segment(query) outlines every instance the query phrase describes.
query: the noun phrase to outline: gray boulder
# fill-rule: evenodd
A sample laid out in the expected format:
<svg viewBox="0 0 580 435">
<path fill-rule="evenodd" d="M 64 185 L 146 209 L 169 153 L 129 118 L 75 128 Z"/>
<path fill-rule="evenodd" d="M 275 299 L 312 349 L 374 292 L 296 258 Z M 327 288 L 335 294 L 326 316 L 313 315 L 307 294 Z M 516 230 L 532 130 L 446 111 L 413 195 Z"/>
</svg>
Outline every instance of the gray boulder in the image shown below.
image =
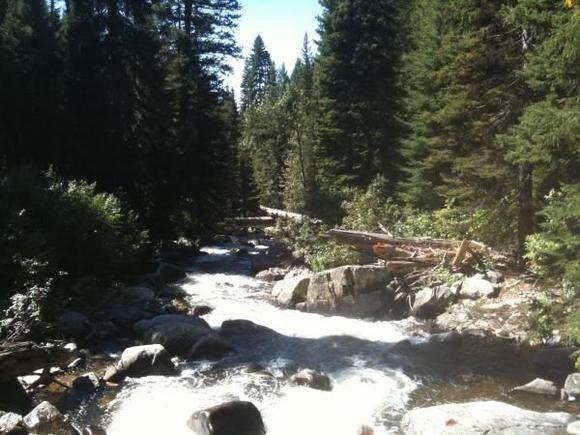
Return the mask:
<svg viewBox="0 0 580 435">
<path fill-rule="evenodd" d="M 576 420 L 576 416 L 566 413 L 543 413 L 526 410 L 500 402 L 489 401 L 458 404 L 449 404 L 417 409 L 408 412 L 404 417 L 401 424 L 402 432 L 407 435 L 433 435 L 446 434 L 469 435 L 483 434 L 488 435 L 534 435 L 540 433 L 550 435 L 560 435 L 565 432 L 567 425 Z"/>
<path fill-rule="evenodd" d="M 170 323 L 156 326 L 146 331 L 143 335 L 143 341 L 148 344 L 160 344 L 173 356 L 179 356 L 186 357 L 198 340 L 211 333 L 207 328 L 185 323 Z"/>
<path fill-rule="evenodd" d="M 580 373 L 576 373 L 569 375 L 566 379 L 564 386 L 564 390 L 569 398 L 574 399 L 580 398 Z"/>
<path fill-rule="evenodd" d="M 104 319 L 109 320 L 117 327 L 123 330 L 130 329 L 137 321 L 151 318 L 152 314 L 148 311 L 139 307 L 128 305 L 114 305 L 107 308 L 103 314 Z"/>
<path fill-rule="evenodd" d="M 441 286 L 434 288 L 425 288 L 417 293 L 412 308 L 412 315 L 418 318 L 425 319 L 433 319 L 443 313 L 446 309 L 455 299 L 455 295 L 452 289 L 447 286 Z"/>
<path fill-rule="evenodd" d="M 84 339 L 91 331 L 92 326 L 87 316 L 78 312 L 71 311 L 63 314 L 58 318 L 54 324 L 55 332 L 61 337 L 72 340 Z"/>
<path fill-rule="evenodd" d="M 517 387 L 512 390 L 514 392 L 520 392 L 537 394 L 546 395 L 553 395 L 553 396 L 558 394 L 558 389 L 556 385 L 551 381 L 546 380 L 539 378 L 535 379 L 527 384 Z"/>
<path fill-rule="evenodd" d="M 290 382 L 295 385 L 302 386 L 307 386 L 307 387 L 324 391 L 331 391 L 332 388 L 330 379 L 327 375 L 319 373 L 313 370 L 305 369 L 295 374 L 290 377 Z"/>
<path fill-rule="evenodd" d="M 158 344 L 131 347 L 124 350 L 118 363 L 106 373 L 104 379 L 108 382 L 116 382 L 120 381 L 125 377 L 138 378 L 148 376 L 172 376 L 176 374 L 176 370 L 169 354 L 163 346 Z"/>
<path fill-rule="evenodd" d="M 282 307 L 291 307 L 299 303 L 306 301 L 307 294 L 310 281 L 310 277 L 306 276 L 299 276 L 295 277 L 291 277 L 277 282 L 273 289 L 272 295 Z"/>
<path fill-rule="evenodd" d="M 460 294 L 462 298 L 476 299 L 487 298 L 492 298 L 497 297 L 499 289 L 495 286 L 489 281 L 483 278 L 483 275 L 479 274 L 465 279 L 464 280 L 461 287 Z"/>
<path fill-rule="evenodd" d="M 315 274 L 311 277 L 307 293 L 306 303 L 308 312 L 315 312 L 323 314 L 338 314 L 347 316 L 362 317 L 380 316 L 387 313 L 393 294 L 385 288 L 392 278 L 387 268 L 376 266 L 345 266 Z M 362 295 L 374 294 L 368 298 Z"/>
<path fill-rule="evenodd" d="M 198 360 L 202 359 L 211 360 L 217 360 L 222 358 L 233 351 L 233 349 L 230 344 L 217 335 L 207 335 L 198 340 L 191 349 L 187 357 L 188 360 Z"/>
<path fill-rule="evenodd" d="M 23 423 L 23 418 L 19 414 L 11 413 L 6 413 L 0 410 L 0 434 L 7 435 L 25 435 L 28 433 Z"/>
<path fill-rule="evenodd" d="M 156 316 L 150 319 L 143 320 L 136 322 L 133 326 L 133 331 L 137 336 L 141 336 L 151 329 L 158 326 L 176 324 L 186 324 L 204 328 L 209 330 L 211 329 L 208 323 L 203 319 L 197 316 L 193 316 L 181 314 L 165 314 L 163 315 Z"/>
<path fill-rule="evenodd" d="M 45 401 L 41 403 L 28 414 L 24 417 L 23 421 L 25 426 L 30 433 L 38 435 L 78 435 L 78 433 L 71 424 L 67 422 L 64 416 L 60 413 L 56 407 Z"/>
</svg>

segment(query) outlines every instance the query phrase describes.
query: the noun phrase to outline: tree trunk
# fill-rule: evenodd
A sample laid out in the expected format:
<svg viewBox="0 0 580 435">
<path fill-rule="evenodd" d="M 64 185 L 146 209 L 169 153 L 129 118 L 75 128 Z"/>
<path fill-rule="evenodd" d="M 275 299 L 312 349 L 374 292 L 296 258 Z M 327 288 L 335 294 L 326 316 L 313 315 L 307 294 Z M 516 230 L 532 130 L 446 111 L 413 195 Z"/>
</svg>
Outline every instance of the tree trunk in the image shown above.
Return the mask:
<svg viewBox="0 0 580 435">
<path fill-rule="evenodd" d="M 521 258 L 525 253 L 525 244 L 526 238 L 534 232 L 533 190 L 533 186 L 530 166 L 521 164 L 518 169 L 518 252 Z"/>
</svg>

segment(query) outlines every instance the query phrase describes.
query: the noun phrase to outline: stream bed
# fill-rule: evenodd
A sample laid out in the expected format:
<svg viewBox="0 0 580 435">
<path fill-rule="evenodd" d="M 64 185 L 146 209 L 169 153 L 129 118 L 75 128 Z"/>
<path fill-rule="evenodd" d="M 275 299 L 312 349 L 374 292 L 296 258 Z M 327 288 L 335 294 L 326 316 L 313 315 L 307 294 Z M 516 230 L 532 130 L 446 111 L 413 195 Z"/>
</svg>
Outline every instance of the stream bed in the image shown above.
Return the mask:
<svg viewBox="0 0 580 435">
<path fill-rule="evenodd" d="M 127 380 L 113 398 L 95 395 L 71 417 L 79 424 L 99 424 L 110 435 L 144 434 L 192 435 L 185 422 L 194 411 L 230 400 L 247 400 L 253 402 L 262 413 L 269 435 L 355 435 L 362 424 L 371 427 L 376 435 L 399 433 L 399 422 L 405 412 L 412 407 L 473 400 L 494 399 L 536 410 L 580 412 L 574 405 L 548 398 L 510 396 L 510 388 L 535 379 L 528 352 L 503 343 L 485 344 L 476 343 L 460 349 L 443 346 L 437 351 L 392 353 L 392 347 L 405 338 L 418 342 L 424 339 L 410 337 L 420 326 L 414 320 L 392 321 L 372 321 L 324 316 L 276 307 L 270 299 L 272 285 L 250 277 L 251 262 L 248 258 L 267 246 L 256 246 L 243 255 L 237 253 L 234 244 L 202 248 L 205 254 L 187 262 L 188 278 L 181 286 L 190 305 L 209 305 L 215 309 L 203 318 L 216 330 L 227 319 L 246 319 L 276 332 L 265 334 L 228 336 L 237 353 L 217 363 L 201 362 L 179 362 L 179 377 L 151 377 Z M 288 384 L 286 374 L 303 368 L 314 369 L 330 376 L 333 388 L 328 392 Z"/>
</svg>

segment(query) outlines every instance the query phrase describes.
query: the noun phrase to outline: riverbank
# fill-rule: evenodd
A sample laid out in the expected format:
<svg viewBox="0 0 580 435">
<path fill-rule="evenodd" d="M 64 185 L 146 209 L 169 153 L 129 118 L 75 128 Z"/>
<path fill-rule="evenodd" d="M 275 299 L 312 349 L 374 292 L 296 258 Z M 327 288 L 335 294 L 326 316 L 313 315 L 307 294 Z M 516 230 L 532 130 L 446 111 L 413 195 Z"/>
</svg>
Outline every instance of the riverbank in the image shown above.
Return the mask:
<svg viewBox="0 0 580 435">
<path fill-rule="evenodd" d="M 132 327 L 122 330 L 118 319 L 110 319 L 120 331 L 99 342 L 86 342 L 85 361 L 61 374 L 55 372 L 49 387 L 34 387 L 36 401 L 49 400 L 58 405 L 78 428 L 98 423 L 110 433 L 151 433 L 164 429 L 176 434 L 189 432 L 181 420 L 196 407 L 210 406 L 233 397 L 254 401 L 263 413 L 270 434 L 320 433 L 353 434 L 364 424 L 378 434 L 398 432 L 404 414 L 410 409 L 443 403 L 493 399 L 540 411 L 566 411 L 573 414 L 580 413 L 574 402 L 562 402 L 558 398 L 512 394 L 511 389 L 534 378 L 533 349 L 492 335 L 483 337 L 466 330 L 457 335 L 437 335 L 431 321 L 409 319 L 372 321 L 278 308 L 270 302 L 274 284 L 256 280 L 252 277 L 261 268 L 280 263 L 285 250 L 270 240 L 224 239 L 193 257 L 176 255 L 172 260 L 188 275 L 177 284 L 152 285 L 156 280 L 148 281 L 154 298 L 147 291 L 122 290 L 125 312 L 147 311 L 150 323 L 161 314 L 160 306 L 173 311 L 177 300 L 182 311 L 187 318 L 202 318 L 209 327 L 203 335 L 219 337 L 236 351 L 230 355 L 227 351 L 215 361 L 191 360 L 187 355 L 172 359 L 177 376 L 129 377 L 122 383 L 102 381 L 108 369 L 123 360 L 123 350 L 152 341 Z M 295 385 L 291 378 L 305 368 L 327 376 L 331 392 Z M 144 302 L 135 295 L 147 296 L 147 306 L 139 305 Z M 311 403 L 311 411 L 304 411 L 304 403 Z M 302 409 L 299 419 L 293 417 L 297 409 Z M 89 319 L 93 325 L 105 319 Z M 354 404 L 351 397 L 357 397 L 361 403 Z M 88 383 L 76 380 L 88 377 Z M 328 402 L 329 406 L 320 406 L 321 401 Z M 244 318 L 244 322 L 227 322 Z M 344 416 L 337 420 L 336 412 Z"/>
</svg>

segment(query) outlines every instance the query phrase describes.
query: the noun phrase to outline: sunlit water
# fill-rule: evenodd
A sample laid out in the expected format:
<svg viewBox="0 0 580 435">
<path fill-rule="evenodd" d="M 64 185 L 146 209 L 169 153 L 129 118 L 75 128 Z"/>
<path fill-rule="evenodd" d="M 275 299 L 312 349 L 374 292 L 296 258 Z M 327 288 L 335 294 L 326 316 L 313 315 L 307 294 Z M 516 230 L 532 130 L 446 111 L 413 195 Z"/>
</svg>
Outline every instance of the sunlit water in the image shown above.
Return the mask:
<svg viewBox="0 0 580 435">
<path fill-rule="evenodd" d="M 184 422 L 195 410 L 235 399 L 252 401 L 261 410 L 269 435 L 355 435 L 362 424 L 372 427 L 377 435 L 397 432 L 399 419 L 416 384 L 400 370 L 385 365 L 384 354 L 391 344 L 404 338 L 404 323 L 390 322 L 374 322 L 336 317 L 328 317 L 277 308 L 269 300 L 271 285 L 250 278 L 248 258 L 233 254 L 230 247 L 213 247 L 203 249 L 208 254 L 192 261 L 189 278 L 183 286 L 192 305 L 199 304 L 210 305 L 216 309 L 205 318 L 216 330 L 224 320 L 245 318 L 279 333 L 251 340 L 244 337 L 231 339 L 238 355 L 225 360 L 218 371 L 208 363 L 181 363 L 181 375 L 175 378 L 151 377 L 127 381 L 113 402 L 109 404 L 102 422 L 110 435 L 147 434 L 153 435 L 164 434 L 171 435 L 192 434 Z M 310 368 L 325 372 L 332 378 L 333 390 L 328 392 L 290 385 L 284 380 L 283 369 L 288 366 L 296 368 Z M 246 373 L 244 366 L 249 363 L 259 364 L 276 377 Z"/>
</svg>

